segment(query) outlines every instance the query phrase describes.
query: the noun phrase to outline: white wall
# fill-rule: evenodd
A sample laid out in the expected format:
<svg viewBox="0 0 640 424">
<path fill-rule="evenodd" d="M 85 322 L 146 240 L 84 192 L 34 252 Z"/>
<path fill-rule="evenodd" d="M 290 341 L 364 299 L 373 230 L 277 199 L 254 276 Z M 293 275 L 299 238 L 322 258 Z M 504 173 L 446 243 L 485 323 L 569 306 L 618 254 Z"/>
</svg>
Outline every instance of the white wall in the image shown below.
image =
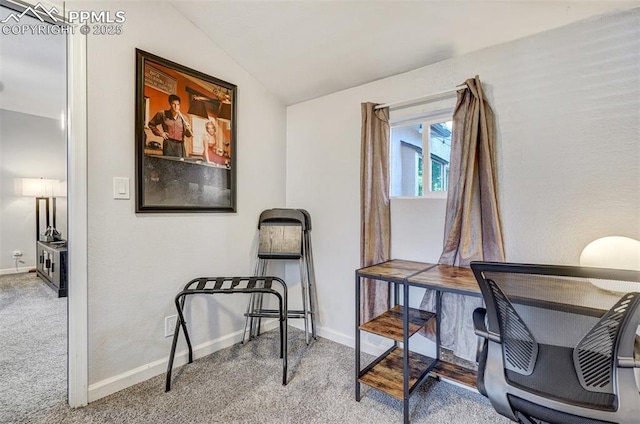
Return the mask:
<svg viewBox="0 0 640 424">
<path fill-rule="evenodd" d="M 323 335 L 348 344 L 353 344 L 354 324 L 354 270 L 359 267 L 359 219 L 360 103 L 398 101 L 449 89 L 478 74 L 496 114 L 498 135 L 497 146 L 499 188 L 507 261 L 577 264 L 581 250 L 591 240 L 607 235 L 617 235 L 640 238 L 640 9 L 595 18 L 487 49 L 289 107 L 287 113 L 287 206 L 308 208 L 314 218 L 313 238 Z M 408 215 L 398 216 L 399 207 L 392 209 L 392 232 L 393 256 L 428 261 L 438 257 L 433 253 L 441 249 L 442 236 L 420 244 L 419 236 L 426 231 L 412 209 L 403 208 Z M 424 213 L 425 226 L 442 221 L 442 212 Z M 399 225 L 408 222 L 416 226 L 416 232 L 396 231 Z M 415 249 L 413 256 L 406 252 L 405 245 Z"/>
<path fill-rule="evenodd" d="M 259 213 L 264 209 L 285 206 L 285 108 L 279 101 L 188 21 L 165 2 L 91 2 L 68 5 L 73 10 L 125 10 L 126 16 L 122 36 L 89 36 L 88 41 L 88 223 L 89 396 L 91 400 L 148 377 L 147 368 L 155 364 L 152 373 L 164 372 L 171 339 L 163 337 L 165 316 L 174 314 L 173 298 L 186 282 L 195 277 L 251 274 L 254 255 L 252 251 Z M 238 89 L 237 213 L 163 214 L 136 214 L 133 200 L 113 200 L 112 195 L 112 177 L 129 177 L 134 194 L 134 133 L 135 47 L 237 85 Z M 209 300 L 210 308 L 203 308 L 205 301 L 195 303 L 195 319 L 186 318 L 196 326 L 192 338 L 194 345 L 222 339 L 241 329 L 243 322 L 241 316 L 247 301 L 242 295 Z M 179 350 L 187 348 L 181 339 Z"/>
<path fill-rule="evenodd" d="M 36 266 L 36 226 L 35 199 L 21 196 L 21 178 L 41 178 L 66 181 L 66 138 L 59 120 L 2 109 L 0 109 L 0 273 L 16 272 L 16 263 L 12 256 L 14 250 L 21 250 L 23 254 L 17 270 L 24 272 Z M 57 202 L 56 225 L 66 239 L 66 198 L 58 198 Z M 46 229 L 41 227 L 41 232 Z"/>
</svg>

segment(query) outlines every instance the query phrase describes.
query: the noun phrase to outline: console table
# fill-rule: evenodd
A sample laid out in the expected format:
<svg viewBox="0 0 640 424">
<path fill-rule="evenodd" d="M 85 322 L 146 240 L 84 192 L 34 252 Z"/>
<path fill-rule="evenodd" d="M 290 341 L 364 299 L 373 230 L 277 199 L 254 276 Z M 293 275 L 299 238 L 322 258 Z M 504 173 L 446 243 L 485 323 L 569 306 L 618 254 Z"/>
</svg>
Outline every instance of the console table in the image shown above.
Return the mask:
<svg viewBox="0 0 640 424">
<path fill-rule="evenodd" d="M 37 257 L 36 272 L 39 277 L 56 291 L 59 297 L 67 297 L 67 247 L 48 242 L 37 241 Z"/>
<path fill-rule="evenodd" d="M 361 400 L 361 383 L 388 394 L 403 401 L 404 424 L 409 424 L 409 398 L 422 383 L 430 376 L 454 381 L 471 387 L 476 388 L 476 372 L 458 365 L 440 360 L 440 321 L 436 318 L 441 315 L 441 293 L 446 292 L 481 297 L 481 291 L 470 269 L 451 266 L 401 260 L 391 260 L 386 262 L 359 269 L 356 273 L 356 327 L 355 366 L 356 402 Z M 386 282 L 393 286 L 393 296 L 389 296 L 389 310 L 365 323 L 360 323 L 361 299 L 361 285 L 363 277 Z M 416 352 L 410 352 L 408 339 L 433 319 L 436 319 L 436 358 L 431 358 Z M 393 346 L 362 369 L 361 365 L 361 330 L 393 340 Z M 435 313 L 408 307 L 409 303 L 409 290 L 411 286 L 436 290 L 436 309 Z M 399 294 L 401 285 L 403 289 L 402 302 Z"/>
</svg>

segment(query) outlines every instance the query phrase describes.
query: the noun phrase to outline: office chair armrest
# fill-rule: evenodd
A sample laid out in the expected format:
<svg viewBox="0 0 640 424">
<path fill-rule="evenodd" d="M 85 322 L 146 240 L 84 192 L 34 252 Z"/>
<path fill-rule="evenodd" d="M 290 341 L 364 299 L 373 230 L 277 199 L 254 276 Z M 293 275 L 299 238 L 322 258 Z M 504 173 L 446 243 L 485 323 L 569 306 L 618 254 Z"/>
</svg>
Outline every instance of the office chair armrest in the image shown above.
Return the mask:
<svg viewBox="0 0 640 424">
<path fill-rule="evenodd" d="M 474 330 L 475 334 L 486 339 L 499 343 L 501 343 L 501 338 L 499 334 L 492 333 L 487 329 L 485 324 L 486 310 L 485 308 L 478 308 L 474 310 L 473 315 Z"/>
<path fill-rule="evenodd" d="M 476 308 L 473 313 L 473 318 L 474 330 L 475 334 L 481 337 L 485 338 L 489 337 L 487 328 L 485 324 L 486 310 L 485 308 Z"/>
<path fill-rule="evenodd" d="M 633 357 L 629 358 L 625 357 L 618 357 L 618 366 L 622 368 L 640 368 L 640 336 L 636 336 L 634 346 L 634 353 Z"/>
<path fill-rule="evenodd" d="M 640 359 L 636 358 L 618 357 L 618 366 L 621 368 L 640 368 Z"/>
<path fill-rule="evenodd" d="M 640 335 L 636 335 L 635 339 L 634 348 L 634 368 L 640 368 Z"/>
</svg>

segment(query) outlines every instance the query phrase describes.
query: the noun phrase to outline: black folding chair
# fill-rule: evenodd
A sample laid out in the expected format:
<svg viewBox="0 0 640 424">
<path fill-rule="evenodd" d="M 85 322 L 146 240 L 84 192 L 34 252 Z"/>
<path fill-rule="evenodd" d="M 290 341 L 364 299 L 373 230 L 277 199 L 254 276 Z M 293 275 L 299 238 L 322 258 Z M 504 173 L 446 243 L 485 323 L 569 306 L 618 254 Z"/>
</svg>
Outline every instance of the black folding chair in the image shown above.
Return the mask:
<svg viewBox="0 0 640 424">
<path fill-rule="evenodd" d="M 277 260 L 293 260 L 298 261 L 301 285 L 301 309 L 290 309 L 287 314 L 289 319 L 302 319 L 304 323 L 306 343 L 309 344 L 309 323 L 311 327 L 311 337 L 316 338 L 316 326 L 317 298 L 315 276 L 311 243 L 311 218 L 309 213 L 302 209 L 271 209 L 263 211 L 260 215 L 258 223 L 259 239 L 255 275 L 265 275 L 268 261 Z M 268 317 L 278 312 L 263 308 L 262 295 L 252 295 L 247 307 L 247 317 Z M 250 339 L 258 335 L 260 331 L 260 318 L 245 319 L 245 327 L 243 335 L 243 343 L 248 329 Z"/>
</svg>

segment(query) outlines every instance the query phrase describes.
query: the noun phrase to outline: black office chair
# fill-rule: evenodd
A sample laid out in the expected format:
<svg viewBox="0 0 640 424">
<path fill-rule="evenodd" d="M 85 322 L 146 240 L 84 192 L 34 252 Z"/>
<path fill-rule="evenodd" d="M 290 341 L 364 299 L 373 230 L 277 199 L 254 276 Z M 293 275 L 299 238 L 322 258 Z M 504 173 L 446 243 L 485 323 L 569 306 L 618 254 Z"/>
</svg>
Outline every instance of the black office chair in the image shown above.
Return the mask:
<svg viewBox="0 0 640 424">
<path fill-rule="evenodd" d="M 476 333 L 485 339 L 479 362 L 478 388 L 490 401 L 498 413 L 518 422 L 528 424 L 552 423 L 561 424 L 640 424 L 640 395 L 634 373 L 634 368 L 640 368 L 640 344 L 636 335 L 640 321 L 640 285 L 640 272 L 596 268 L 480 262 L 472 262 L 471 267 L 480 286 L 487 308 L 477 308 L 473 316 Z M 607 281 L 616 282 L 615 289 L 619 290 L 623 281 L 626 293 L 600 289 Z"/>
</svg>

